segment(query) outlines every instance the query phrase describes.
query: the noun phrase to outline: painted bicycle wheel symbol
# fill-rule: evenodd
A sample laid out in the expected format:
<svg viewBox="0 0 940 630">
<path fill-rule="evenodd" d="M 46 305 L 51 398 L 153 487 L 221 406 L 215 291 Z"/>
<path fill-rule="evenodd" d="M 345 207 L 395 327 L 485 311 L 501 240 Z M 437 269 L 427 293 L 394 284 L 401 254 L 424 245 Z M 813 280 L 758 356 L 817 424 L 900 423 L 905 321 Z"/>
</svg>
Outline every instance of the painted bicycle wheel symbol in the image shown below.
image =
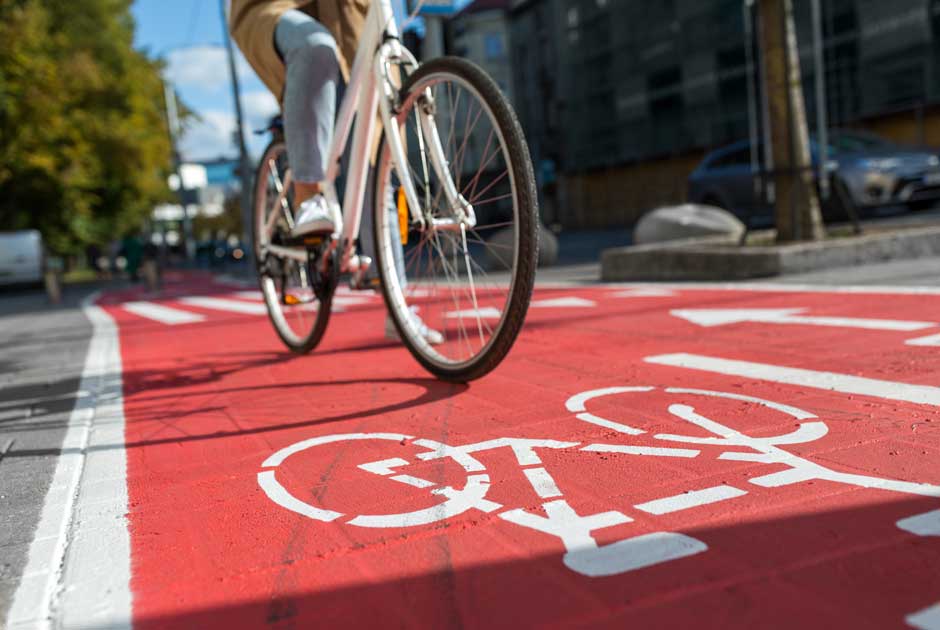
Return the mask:
<svg viewBox="0 0 940 630">
<path fill-rule="evenodd" d="M 789 405 L 736 393 L 672 387 L 632 386 L 598 389 L 578 394 L 567 400 L 566 407 L 579 420 L 618 432 L 625 443 L 582 443 L 558 440 L 505 437 L 457 446 L 397 433 L 354 433 L 316 437 L 283 448 L 266 459 L 258 476 L 259 484 L 270 499 L 282 507 L 312 519 L 325 522 L 340 521 L 350 526 L 368 528 L 403 528 L 432 525 L 472 511 L 493 514 L 506 522 L 558 538 L 564 547 L 563 563 L 571 570 L 590 577 L 615 575 L 701 553 L 709 549 L 705 542 L 679 532 L 661 531 L 628 537 L 606 545 L 598 545 L 594 532 L 635 521 L 619 509 L 580 515 L 569 503 L 538 453 L 548 450 L 570 450 L 588 453 L 616 453 L 635 456 L 691 459 L 701 457 L 775 465 L 775 471 L 749 478 L 746 485 L 775 488 L 817 480 L 928 497 L 940 497 L 940 486 L 835 471 L 790 452 L 781 447 L 817 441 L 827 435 L 830 428 L 812 413 Z M 278 479 L 277 470 L 292 457 L 309 450 L 349 440 L 409 444 L 421 449 L 411 461 L 399 456 L 359 463 L 357 469 L 411 487 L 434 498 L 434 504 L 414 510 L 388 514 L 351 514 L 328 509 L 292 494 Z M 697 427 L 696 435 L 661 433 L 649 436 L 645 429 L 589 412 L 591 402 L 610 396 L 643 396 L 651 393 L 678 401 L 666 405 L 670 417 Z M 479 454 L 498 449 L 510 449 L 519 467 L 541 501 L 541 512 L 501 504 L 487 497 L 492 480 Z M 798 422 L 796 430 L 768 437 L 752 437 L 706 415 L 701 409 L 717 399 L 751 404 L 769 413 L 782 414 Z M 745 487 L 720 484 L 633 505 L 633 509 L 645 515 L 660 516 L 749 495 Z M 400 472 L 414 463 L 448 459 L 460 466 L 466 478 L 461 488 Z M 940 536 L 940 509 L 898 520 L 897 527 L 919 536 Z M 649 446 L 651 436 L 657 446 Z M 637 443 L 640 435 L 646 444 Z"/>
</svg>

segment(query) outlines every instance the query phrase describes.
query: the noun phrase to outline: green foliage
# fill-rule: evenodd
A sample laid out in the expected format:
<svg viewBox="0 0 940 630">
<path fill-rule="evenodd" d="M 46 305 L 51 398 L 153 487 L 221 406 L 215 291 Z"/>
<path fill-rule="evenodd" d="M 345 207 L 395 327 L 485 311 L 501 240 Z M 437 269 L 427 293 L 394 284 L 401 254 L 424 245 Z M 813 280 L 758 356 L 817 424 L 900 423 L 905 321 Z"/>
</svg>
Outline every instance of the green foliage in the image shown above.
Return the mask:
<svg viewBox="0 0 940 630">
<path fill-rule="evenodd" d="M 165 180 L 171 166 L 171 153 L 164 114 L 160 65 L 132 48 L 134 27 L 129 0 L 71 0 L 62 3 L 39 0 L 0 0 L 0 229 L 41 229 L 48 247 L 61 254 L 79 252 L 88 243 L 104 243 L 140 226 L 155 203 L 171 198 Z"/>
</svg>

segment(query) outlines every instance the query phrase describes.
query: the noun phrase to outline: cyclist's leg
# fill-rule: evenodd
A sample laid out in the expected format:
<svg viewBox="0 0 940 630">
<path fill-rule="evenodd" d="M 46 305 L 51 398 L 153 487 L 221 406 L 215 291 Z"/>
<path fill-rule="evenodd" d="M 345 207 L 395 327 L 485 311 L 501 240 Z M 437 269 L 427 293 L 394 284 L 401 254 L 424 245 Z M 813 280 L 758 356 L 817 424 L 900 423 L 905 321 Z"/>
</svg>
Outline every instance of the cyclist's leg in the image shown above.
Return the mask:
<svg viewBox="0 0 940 630">
<path fill-rule="evenodd" d="M 286 81 L 283 101 L 285 136 L 298 198 L 298 203 L 311 196 L 325 176 L 325 162 L 332 139 L 335 117 L 337 87 L 340 77 L 336 43 L 330 32 L 321 24 L 305 13 L 298 10 L 289 10 L 280 18 L 275 33 L 275 44 L 286 65 Z"/>
</svg>

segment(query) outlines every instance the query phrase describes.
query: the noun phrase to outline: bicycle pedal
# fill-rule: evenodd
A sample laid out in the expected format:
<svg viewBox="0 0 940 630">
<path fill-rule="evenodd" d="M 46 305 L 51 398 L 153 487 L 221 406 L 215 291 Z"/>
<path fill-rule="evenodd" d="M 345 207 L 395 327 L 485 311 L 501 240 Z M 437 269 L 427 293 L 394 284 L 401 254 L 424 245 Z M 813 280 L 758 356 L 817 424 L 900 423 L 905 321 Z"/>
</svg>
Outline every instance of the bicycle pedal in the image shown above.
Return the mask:
<svg viewBox="0 0 940 630">
<path fill-rule="evenodd" d="M 381 292 L 381 281 L 379 277 L 371 278 L 364 278 L 357 281 L 354 275 L 353 277 L 350 277 L 349 286 L 350 289 L 356 291 L 366 291 Z"/>
</svg>

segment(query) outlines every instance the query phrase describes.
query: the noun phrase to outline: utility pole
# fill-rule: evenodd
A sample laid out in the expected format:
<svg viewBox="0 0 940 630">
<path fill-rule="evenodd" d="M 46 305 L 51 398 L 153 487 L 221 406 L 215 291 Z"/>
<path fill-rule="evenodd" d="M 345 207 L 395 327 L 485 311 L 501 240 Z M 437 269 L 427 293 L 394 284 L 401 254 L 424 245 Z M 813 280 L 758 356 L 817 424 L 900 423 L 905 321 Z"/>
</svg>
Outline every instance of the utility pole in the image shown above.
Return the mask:
<svg viewBox="0 0 940 630">
<path fill-rule="evenodd" d="M 251 166 L 245 140 L 243 115 L 240 100 L 240 86 L 235 61 L 234 51 L 228 29 L 228 18 L 226 4 L 226 0 L 220 0 L 220 7 L 223 29 L 223 37 L 227 53 L 235 109 L 237 128 L 236 136 L 239 152 L 240 162 L 242 233 L 242 242 L 244 246 L 246 258 L 253 264 L 254 254 L 253 234 L 251 228 L 253 199 Z"/>
<path fill-rule="evenodd" d="M 819 201 L 814 182 L 793 15 L 792 0 L 759 0 L 760 41 L 764 60 L 764 90 L 768 100 L 768 124 L 772 145 L 773 168 L 772 177 L 774 184 L 776 205 L 775 214 L 778 242 L 822 239 L 825 234 L 822 222 Z"/>
<path fill-rule="evenodd" d="M 164 77 L 164 93 L 167 117 L 168 132 L 170 137 L 171 149 L 174 169 L 178 182 L 177 195 L 183 215 L 181 223 L 183 235 L 184 252 L 187 260 L 191 260 L 194 253 L 195 245 L 192 231 L 192 222 L 188 214 L 186 197 L 182 169 L 182 160 L 178 147 L 179 125 L 178 108 L 175 90 L 169 80 Z M 161 258 L 166 259 L 166 229 L 162 231 L 163 238 L 161 244 Z"/>
</svg>

